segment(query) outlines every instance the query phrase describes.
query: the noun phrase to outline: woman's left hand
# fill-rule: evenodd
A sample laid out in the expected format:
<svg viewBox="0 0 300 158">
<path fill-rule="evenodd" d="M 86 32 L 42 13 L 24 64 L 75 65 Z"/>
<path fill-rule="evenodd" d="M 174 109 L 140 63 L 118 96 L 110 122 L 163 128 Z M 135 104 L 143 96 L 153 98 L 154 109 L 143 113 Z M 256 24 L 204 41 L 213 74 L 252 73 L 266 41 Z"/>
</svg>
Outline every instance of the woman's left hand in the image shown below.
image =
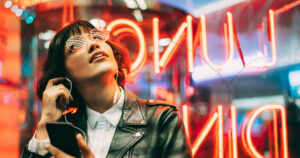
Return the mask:
<svg viewBox="0 0 300 158">
<path fill-rule="evenodd" d="M 77 138 L 78 145 L 81 151 L 82 155 L 83 158 L 94 158 L 94 154 L 91 151 L 81 134 L 77 134 L 79 135 L 76 135 L 76 140 Z M 53 156 L 53 157 L 58 158 L 75 158 L 72 156 L 67 154 L 61 150 L 55 147 L 50 144 L 46 147 L 47 149 Z"/>
</svg>

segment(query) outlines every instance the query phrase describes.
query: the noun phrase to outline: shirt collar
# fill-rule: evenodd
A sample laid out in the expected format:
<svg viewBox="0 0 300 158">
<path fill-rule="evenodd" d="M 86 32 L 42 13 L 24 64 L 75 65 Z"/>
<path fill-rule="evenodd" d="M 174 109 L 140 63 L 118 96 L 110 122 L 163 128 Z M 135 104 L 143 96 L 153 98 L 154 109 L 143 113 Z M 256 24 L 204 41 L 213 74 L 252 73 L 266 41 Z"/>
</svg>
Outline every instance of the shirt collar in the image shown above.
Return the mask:
<svg viewBox="0 0 300 158">
<path fill-rule="evenodd" d="M 102 114 L 92 109 L 88 106 L 86 106 L 87 108 L 88 122 L 92 128 L 95 128 L 97 124 L 98 121 L 107 121 L 114 127 L 116 127 L 119 121 L 122 114 L 122 110 L 124 102 L 124 91 L 122 87 L 120 87 L 121 93 L 120 92 L 120 97 L 116 104 L 112 107 L 103 113 Z"/>
</svg>

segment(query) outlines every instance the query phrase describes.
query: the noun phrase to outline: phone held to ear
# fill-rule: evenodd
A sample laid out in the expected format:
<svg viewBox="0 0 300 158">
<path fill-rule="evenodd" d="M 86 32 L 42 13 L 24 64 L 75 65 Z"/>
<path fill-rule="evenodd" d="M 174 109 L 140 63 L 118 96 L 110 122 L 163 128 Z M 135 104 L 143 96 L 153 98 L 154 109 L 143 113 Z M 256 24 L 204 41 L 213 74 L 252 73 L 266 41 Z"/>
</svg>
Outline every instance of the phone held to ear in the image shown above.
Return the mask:
<svg viewBox="0 0 300 158">
<path fill-rule="evenodd" d="M 74 128 L 72 124 L 63 122 L 48 122 L 50 123 L 46 123 L 46 127 L 50 140 L 51 144 L 56 147 L 68 154 L 72 156 L 78 157 L 80 158 L 81 157 L 81 153 L 79 148 L 75 134 Z"/>
</svg>

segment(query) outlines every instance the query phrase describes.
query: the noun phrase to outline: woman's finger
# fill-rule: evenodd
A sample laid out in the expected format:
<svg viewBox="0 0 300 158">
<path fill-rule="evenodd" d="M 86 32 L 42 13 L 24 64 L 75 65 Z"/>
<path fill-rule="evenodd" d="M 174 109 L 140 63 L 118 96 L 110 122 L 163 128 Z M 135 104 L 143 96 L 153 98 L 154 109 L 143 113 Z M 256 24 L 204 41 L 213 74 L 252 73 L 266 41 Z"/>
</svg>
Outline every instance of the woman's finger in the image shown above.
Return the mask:
<svg viewBox="0 0 300 158">
<path fill-rule="evenodd" d="M 56 158 L 74 158 L 74 157 L 67 154 L 59 149 L 55 147 L 50 144 L 48 144 L 45 146 L 48 151 Z"/>
<path fill-rule="evenodd" d="M 65 79 L 65 77 L 55 77 L 57 78 L 53 78 L 49 80 L 47 84 L 45 89 L 50 88 L 48 87 L 53 87 L 54 83 L 56 83 L 58 81 Z"/>
<path fill-rule="evenodd" d="M 88 145 L 85 141 L 82 135 L 81 134 L 77 134 L 76 136 L 79 148 L 80 148 L 82 155 L 84 158 L 94 158 L 94 156 L 92 152 L 88 146 Z"/>
</svg>

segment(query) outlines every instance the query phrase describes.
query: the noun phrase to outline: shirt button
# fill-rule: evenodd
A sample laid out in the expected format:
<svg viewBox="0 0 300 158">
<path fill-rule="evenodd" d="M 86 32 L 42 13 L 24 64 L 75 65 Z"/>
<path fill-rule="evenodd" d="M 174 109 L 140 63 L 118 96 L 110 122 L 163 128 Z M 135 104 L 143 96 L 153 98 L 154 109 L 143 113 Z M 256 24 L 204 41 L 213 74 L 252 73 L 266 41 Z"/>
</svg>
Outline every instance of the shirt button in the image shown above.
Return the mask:
<svg viewBox="0 0 300 158">
<path fill-rule="evenodd" d="M 137 137 L 141 136 L 142 134 L 139 132 L 138 132 L 134 135 Z"/>
</svg>

